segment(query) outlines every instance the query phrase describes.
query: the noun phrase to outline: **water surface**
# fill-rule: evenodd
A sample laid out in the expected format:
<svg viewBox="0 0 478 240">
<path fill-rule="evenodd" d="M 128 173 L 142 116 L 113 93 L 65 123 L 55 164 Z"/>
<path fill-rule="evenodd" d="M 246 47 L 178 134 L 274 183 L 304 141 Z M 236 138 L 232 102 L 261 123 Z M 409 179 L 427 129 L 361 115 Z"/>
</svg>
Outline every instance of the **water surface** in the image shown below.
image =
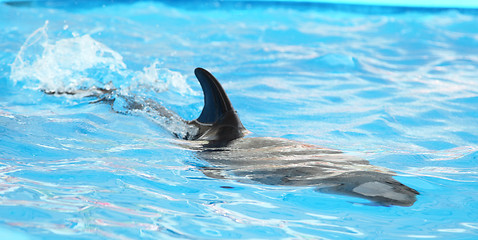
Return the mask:
<svg viewBox="0 0 478 240">
<path fill-rule="evenodd" d="M 478 236 L 478 123 L 478 38 L 477 15 L 471 11 L 388 10 L 383 12 L 343 11 L 338 8 L 305 8 L 300 5 L 246 4 L 206 5 L 194 8 L 189 4 L 164 4 L 156 2 L 125 3 L 100 6 L 51 6 L 44 4 L 21 6 L 1 3 L 0 10 L 0 230 L 5 236 L 30 239 L 76 238 L 81 239 L 157 239 L 292 238 L 296 239 L 319 238 L 329 239 L 420 238 L 472 239 Z M 44 94 L 41 90 L 66 91 L 81 88 L 113 86 L 132 96 L 153 98 L 188 119 L 195 119 L 202 109 L 202 94 L 192 70 L 199 66 L 209 69 L 221 81 L 244 124 L 256 136 L 281 137 L 341 150 L 397 172 L 396 179 L 421 192 L 413 207 L 380 207 L 358 198 L 319 193 L 308 187 L 279 187 L 208 178 L 197 168 L 205 164 L 194 153 L 177 145 L 173 137 L 160 126 L 161 120 L 141 112 L 118 114 L 107 104 L 89 104 L 91 99 L 74 96 L 53 96 Z"/>
</svg>

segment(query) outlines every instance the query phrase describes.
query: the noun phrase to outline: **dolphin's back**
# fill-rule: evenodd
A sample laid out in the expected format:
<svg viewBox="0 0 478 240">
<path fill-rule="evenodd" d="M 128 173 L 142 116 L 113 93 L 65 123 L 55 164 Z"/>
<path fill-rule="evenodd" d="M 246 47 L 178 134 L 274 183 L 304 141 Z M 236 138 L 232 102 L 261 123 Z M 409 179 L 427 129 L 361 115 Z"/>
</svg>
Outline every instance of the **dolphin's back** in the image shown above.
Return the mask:
<svg viewBox="0 0 478 240">
<path fill-rule="evenodd" d="M 255 137 L 253 138 L 243 138 L 232 141 L 227 147 L 209 149 L 199 153 L 200 158 L 206 160 L 212 167 L 203 168 L 203 172 L 207 175 L 216 178 L 231 178 L 243 182 L 255 182 L 270 185 L 295 186 L 316 186 L 316 191 L 354 196 L 371 200 L 384 205 L 390 205 L 411 206 L 416 200 L 417 191 L 406 186 L 392 178 L 394 173 L 387 169 L 371 165 L 365 160 L 345 154 L 338 150 L 319 147 L 281 138 Z"/>
</svg>

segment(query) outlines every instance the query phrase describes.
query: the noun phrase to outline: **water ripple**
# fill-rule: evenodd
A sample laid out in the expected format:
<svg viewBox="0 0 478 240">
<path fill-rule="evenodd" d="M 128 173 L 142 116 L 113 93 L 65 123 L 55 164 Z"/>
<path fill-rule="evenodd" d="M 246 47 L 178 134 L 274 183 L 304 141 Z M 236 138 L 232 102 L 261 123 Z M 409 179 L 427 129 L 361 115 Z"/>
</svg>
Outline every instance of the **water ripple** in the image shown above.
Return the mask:
<svg viewBox="0 0 478 240">
<path fill-rule="evenodd" d="M 38 238 L 123 239 L 246 239 L 269 238 L 285 239 L 390 238 L 473 238 L 477 235 L 476 211 L 478 170 L 476 166 L 478 143 L 477 113 L 478 99 L 478 33 L 476 14 L 453 11 L 368 14 L 315 9 L 274 8 L 270 7 L 191 9 L 171 6 L 156 2 L 139 2 L 124 4 L 108 4 L 100 8 L 13 7 L 4 3 L 0 10 L 0 69 L 0 222 Z M 264 186 L 206 177 L 198 168 L 206 165 L 191 151 L 186 150 L 161 127 L 184 129 L 181 125 L 173 125 L 149 113 L 128 111 L 119 101 L 112 106 L 105 104 L 90 104 L 91 98 L 45 95 L 39 88 L 60 92 L 93 87 L 113 87 L 121 89 L 115 94 L 155 100 L 188 119 L 196 118 L 202 108 L 203 99 L 192 71 L 197 65 L 211 70 L 221 81 L 246 127 L 259 136 L 282 137 L 338 149 L 396 171 L 400 181 L 420 191 L 416 204 L 411 208 L 377 207 L 348 196 L 320 194 L 311 188 Z"/>
</svg>

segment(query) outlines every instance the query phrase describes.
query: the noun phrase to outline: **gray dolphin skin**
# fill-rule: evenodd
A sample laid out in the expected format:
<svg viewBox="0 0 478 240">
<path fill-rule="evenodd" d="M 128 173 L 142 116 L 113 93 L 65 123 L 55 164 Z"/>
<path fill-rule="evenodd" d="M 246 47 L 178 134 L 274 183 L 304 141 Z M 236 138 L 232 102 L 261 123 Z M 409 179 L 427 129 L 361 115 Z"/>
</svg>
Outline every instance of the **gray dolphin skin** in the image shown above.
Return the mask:
<svg viewBox="0 0 478 240">
<path fill-rule="evenodd" d="M 204 95 L 204 107 L 199 117 L 192 121 L 185 121 L 174 113 L 161 106 L 156 105 L 157 113 L 170 119 L 178 119 L 191 127 L 189 132 L 183 139 L 198 143 L 197 152 L 198 157 L 208 162 L 210 166 L 200 168 L 206 176 L 219 179 L 234 179 L 238 181 L 283 186 L 314 186 L 320 192 L 340 194 L 363 198 L 385 206 L 393 205 L 404 206 L 410 206 L 414 204 L 419 193 L 415 190 L 393 179 L 394 173 L 387 169 L 371 165 L 368 161 L 347 155 L 338 150 L 324 148 L 295 141 L 281 138 L 261 137 L 246 137 L 248 132 L 241 122 L 229 99 L 218 80 L 205 69 L 197 68 L 195 74 L 201 85 Z"/>
<path fill-rule="evenodd" d="M 161 126 L 178 138 L 183 140 L 180 145 L 196 152 L 197 156 L 209 164 L 199 169 L 207 176 L 218 179 L 231 179 L 241 182 L 283 186 L 313 186 L 319 192 L 345 195 L 367 199 L 378 205 L 387 206 L 393 205 L 402 206 L 411 206 L 415 203 L 418 192 L 394 179 L 395 173 L 387 169 L 371 165 L 368 161 L 347 155 L 340 151 L 321 147 L 282 138 L 260 137 L 246 137 L 249 131 L 244 127 L 219 81 L 205 69 L 197 68 L 195 74 L 201 85 L 204 95 L 204 107 L 199 117 L 193 121 L 188 121 L 153 100 L 141 99 L 117 94 L 113 97 L 115 89 L 106 89 L 94 88 L 90 96 L 101 97 L 96 102 L 114 102 L 116 98 L 122 98 L 128 110 L 137 110 L 162 119 Z M 50 94 L 66 94 L 64 93 L 46 92 Z M 185 127 L 170 127 L 179 124 Z"/>
</svg>

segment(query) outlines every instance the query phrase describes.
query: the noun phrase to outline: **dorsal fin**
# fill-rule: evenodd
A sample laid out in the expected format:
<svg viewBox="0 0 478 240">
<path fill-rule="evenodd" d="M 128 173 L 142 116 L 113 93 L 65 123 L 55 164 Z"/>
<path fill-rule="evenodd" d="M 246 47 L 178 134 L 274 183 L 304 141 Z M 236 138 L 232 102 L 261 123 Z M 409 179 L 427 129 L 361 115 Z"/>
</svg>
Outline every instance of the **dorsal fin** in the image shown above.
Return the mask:
<svg viewBox="0 0 478 240">
<path fill-rule="evenodd" d="M 201 85 L 204 95 L 204 107 L 199 117 L 190 123 L 198 127 L 198 133 L 190 139 L 195 140 L 197 139 L 210 141 L 211 146 L 221 146 L 233 140 L 244 136 L 248 131 L 245 129 L 224 90 L 218 80 L 213 75 L 203 68 L 195 68 L 195 74 Z"/>
<path fill-rule="evenodd" d="M 223 117 L 226 113 L 230 111 L 234 111 L 231 103 L 224 90 L 216 78 L 210 73 L 206 70 L 202 68 L 195 68 L 195 74 L 201 85 L 202 89 L 204 93 L 204 107 L 200 115 L 196 120 L 201 123 L 211 124 L 215 123 Z"/>
</svg>

